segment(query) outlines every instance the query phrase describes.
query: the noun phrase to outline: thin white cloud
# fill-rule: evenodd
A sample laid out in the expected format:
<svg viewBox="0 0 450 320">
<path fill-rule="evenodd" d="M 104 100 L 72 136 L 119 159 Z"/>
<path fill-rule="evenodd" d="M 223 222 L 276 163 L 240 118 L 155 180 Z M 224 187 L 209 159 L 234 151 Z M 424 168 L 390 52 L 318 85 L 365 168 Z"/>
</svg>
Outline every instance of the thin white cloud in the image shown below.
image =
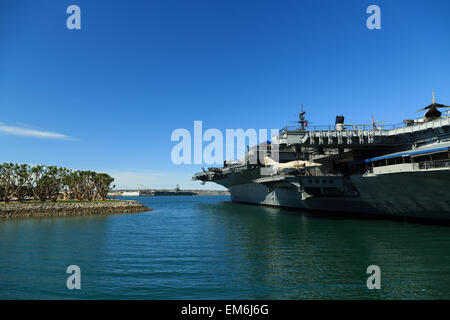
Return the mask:
<svg viewBox="0 0 450 320">
<path fill-rule="evenodd" d="M 6 125 L 2 123 L 0 123 L 0 132 L 11 135 L 31 137 L 45 139 L 61 139 L 66 140 L 71 139 L 71 137 L 63 134 L 33 129 L 25 128 L 26 127 L 10 126 Z"/>
</svg>

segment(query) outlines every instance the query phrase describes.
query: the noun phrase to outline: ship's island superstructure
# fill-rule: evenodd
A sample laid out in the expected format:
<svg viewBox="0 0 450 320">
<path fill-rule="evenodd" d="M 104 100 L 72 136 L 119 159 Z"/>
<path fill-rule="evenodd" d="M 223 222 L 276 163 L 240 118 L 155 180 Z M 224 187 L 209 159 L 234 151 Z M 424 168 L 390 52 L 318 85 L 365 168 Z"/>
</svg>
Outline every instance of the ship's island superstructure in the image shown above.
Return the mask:
<svg viewBox="0 0 450 320">
<path fill-rule="evenodd" d="M 284 127 L 272 141 L 252 147 L 241 161 L 225 162 L 223 168 L 211 168 L 195 175 L 192 179 L 204 182 L 214 182 L 228 188 L 233 202 L 278 206 L 310 210 L 410 217 L 450 220 L 450 115 L 448 111 L 443 114 L 438 110 L 450 107 L 435 102 L 433 93 L 432 104 L 418 111 L 426 111 L 422 118 L 404 121 L 398 125 L 382 125 L 372 119 L 372 124 L 360 125 L 345 125 L 343 116 L 337 116 L 334 126 L 308 126 L 303 109 L 299 116 L 298 127 Z"/>
</svg>

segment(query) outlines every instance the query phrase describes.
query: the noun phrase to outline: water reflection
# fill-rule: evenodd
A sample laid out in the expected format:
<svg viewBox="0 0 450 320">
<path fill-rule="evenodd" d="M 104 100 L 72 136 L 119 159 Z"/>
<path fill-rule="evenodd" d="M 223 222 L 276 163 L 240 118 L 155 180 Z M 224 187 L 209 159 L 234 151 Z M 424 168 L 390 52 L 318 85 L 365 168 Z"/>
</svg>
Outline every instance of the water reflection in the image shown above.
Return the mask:
<svg viewBox="0 0 450 320">
<path fill-rule="evenodd" d="M 334 293 L 342 298 L 381 298 L 387 296 L 391 298 L 418 298 L 445 297 L 450 286 L 449 278 L 437 276 L 433 271 L 449 271 L 450 254 L 449 250 L 441 250 L 443 243 L 438 234 L 442 235 L 448 248 L 450 231 L 447 227 L 420 225 L 393 221 L 350 219 L 327 219 L 323 215 L 317 218 L 310 214 L 306 214 L 278 209 L 226 203 L 222 203 L 208 209 L 211 215 L 209 222 L 223 228 L 225 241 L 234 242 L 233 246 L 241 248 L 246 260 L 251 262 L 238 271 L 247 274 L 251 282 L 276 289 L 260 298 L 274 298 L 282 296 L 288 298 L 306 298 L 323 297 L 334 298 Z M 383 272 L 383 291 L 368 291 L 366 285 L 366 267 L 372 264 L 379 265 Z"/>
</svg>

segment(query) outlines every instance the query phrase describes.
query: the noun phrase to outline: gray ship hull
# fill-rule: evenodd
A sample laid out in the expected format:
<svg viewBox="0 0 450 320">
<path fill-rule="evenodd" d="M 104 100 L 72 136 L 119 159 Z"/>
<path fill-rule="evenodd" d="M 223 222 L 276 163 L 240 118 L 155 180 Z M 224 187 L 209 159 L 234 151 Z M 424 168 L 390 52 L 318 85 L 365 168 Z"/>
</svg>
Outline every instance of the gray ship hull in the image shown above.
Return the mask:
<svg viewBox="0 0 450 320">
<path fill-rule="evenodd" d="M 331 176 L 315 177 L 294 177 L 286 179 L 282 182 L 269 184 L 249 182 L 230 186 L 231 197 L 233 202 L 275 206 L 325 212 L 341 212 L 365 215 L 380 215 L 402 217 L 410 217 L 426 219 L 435 219 L 450 220 L 450 170 L 434 170 L 432 171 L 407 172 L 379 175 L 340 177 Z M 304 189 L 310 182 L 317 188 L 325 188 L 332 182 L 341 189 L 346 183 L 352 186 L 356 191 L 337 196 L 313 196 L 305 197 Z"/>
</svg>

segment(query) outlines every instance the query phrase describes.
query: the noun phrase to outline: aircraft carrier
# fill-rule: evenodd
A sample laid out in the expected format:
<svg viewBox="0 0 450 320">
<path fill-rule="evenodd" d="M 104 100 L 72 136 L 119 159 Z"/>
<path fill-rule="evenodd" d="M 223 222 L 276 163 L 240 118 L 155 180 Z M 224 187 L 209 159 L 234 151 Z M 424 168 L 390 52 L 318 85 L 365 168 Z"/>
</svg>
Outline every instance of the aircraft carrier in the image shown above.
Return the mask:
<svg viewBox="0 0 450 320">
<path fill-rule="evenodd" d="M 344 213 L 450 220 L 450 114 L 439 110 L 450 107 L 435 102 L 433 93 L 432 103 L 418 111 L 425 111 L 423 117 L 404 121 L 397 125 L 383 125 L 372 118 L 372 124 L 350 125 L 344 123 L 344 116 L 337 116 L 334 126 L 309 126 L 302 107 L 297 126 L 283 128 L 275 138 L 250 148 L 241 161 L 225 162 L 222 168 L 210 168 L 194 175 L 193 179 L 204 182 L 213 182 L 228 188 L 233 202 L 285 207 L 333 213 L 346 212 Z"/>
</svg>

